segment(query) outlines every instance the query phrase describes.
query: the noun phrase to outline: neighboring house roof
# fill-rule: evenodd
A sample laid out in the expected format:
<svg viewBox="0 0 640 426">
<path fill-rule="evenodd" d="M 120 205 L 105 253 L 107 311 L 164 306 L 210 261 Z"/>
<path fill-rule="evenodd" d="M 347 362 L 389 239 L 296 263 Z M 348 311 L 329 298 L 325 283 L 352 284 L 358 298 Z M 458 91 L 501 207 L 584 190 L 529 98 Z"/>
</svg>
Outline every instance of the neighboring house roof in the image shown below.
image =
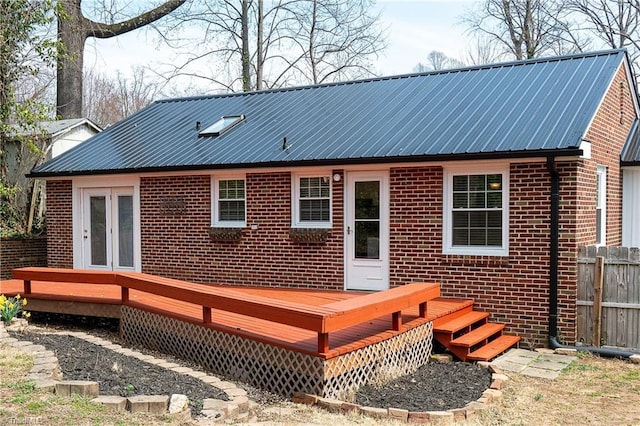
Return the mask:
<svg viewBox="0 0 640 426">
<path fill-rule="evenodd" d="M 623 49 L 568 56 L 530 60 L 392 77 L 265 91 L 158 101 L 91 138 L 81 145 L 35 169 L 30 176 L 37 177 L 156 171 L 341 164 L 535 156 L 553 154 L 577 155 L 582 140 L 618 68 L 628 60 Z M 198 136 L 200 132 L 224 116 L 242 114 L 247 118 L 230 130 L 217 136 Z"/>
<path fill-rule="evenodd" d="M 41 133 L 53 139 L 60 135 L 68 132 L 80 126 L 85 125 L 99 133 L 102 129 L 97 124 L 86 118 L 76 118 L 72 119 L 68 119 L 45 121 L 39 122 L 38 125 L 37 133 Z M 29 134 L 33 134 L 35 130 L 23 131 L 17 131 L 16 133 L 24 136 Z"/>
<path fill-rule="evenodd" d="M 621 154 L 621 166 L 635 166 L 640 165 L 640 120 L 636 119 L 633 124 L 623 150 Z"/>
<path fill-rule="evenodd" d="M 72 130 L 82 125 L 86 125 L 87 127 L 91 128 L 97 132 L 103 131 L 97 124 L 86 118 L 76 118 L 74 119 L 67 119 L 41 122 L 40 126 L 45 133 L 51 135 L 52 138 Z"/>
</svg>

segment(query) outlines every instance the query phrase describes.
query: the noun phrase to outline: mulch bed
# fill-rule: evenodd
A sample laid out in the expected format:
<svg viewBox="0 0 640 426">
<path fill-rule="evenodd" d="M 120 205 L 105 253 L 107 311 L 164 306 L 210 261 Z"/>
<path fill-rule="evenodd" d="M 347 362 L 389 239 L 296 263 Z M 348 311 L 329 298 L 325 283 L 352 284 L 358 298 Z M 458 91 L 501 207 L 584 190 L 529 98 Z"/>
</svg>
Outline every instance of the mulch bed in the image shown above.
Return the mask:
<svg viewBox="0 0 640 426">
<path fill-rule="evenodd" d="M 56 353 L 65 380 L 90 380 L 100 383 L 100 393 L 104 395 L 170 395 L 176 393 L 188 395 L 193 415 L 198 415 L 202 407 L 202 400 L 206 398 L 227 399 L 226 394 L 192 377 L 173 372 L 70 336 L 28 333 L 14 336 L 44 346 Z M 423 366 L 413 374 L 396 379 L 381 387 L 369 386 L 362 387 L 356 395 L 356 403 L 365 406 L 384 408 L 392 407 L 414 411 L 436 411 L 464 407 L 467 403 L 477 400 L 490 385 L 492 375 L 487 369 L 473 364 L 457 362 L 434 363 Z M 35 325 L 54 330 L 65 330 L 84 331 L 125 346 L 118 336 L 118 320 L 103 319 L 38 313 L 34 312 L 31 321 Z M 242 384 L 237 385 L 248 392 L 249 398 L 260 404 L 268 404 L 283 401 L 282 397 Z M 182 360 L 144 348 L 132 347 L 137 351 L 196 369 L 202 369 L 188 361 Z"/>
<path fill-rule="evenodd" d="M 440 363 L 433 362 L 423 366 L 411 375 L 400 377 L 380 387 L 369 385 L 363 387 L 356 393 L 356 403 L 360 405 L 382 408 L 392 407 L 412 411 L 443 411 L 463 407 L 470 402 L 477 400 L 491 384 L 491 374 L 488 369 L 474 364 L 460 362 Z"/>
</svg>

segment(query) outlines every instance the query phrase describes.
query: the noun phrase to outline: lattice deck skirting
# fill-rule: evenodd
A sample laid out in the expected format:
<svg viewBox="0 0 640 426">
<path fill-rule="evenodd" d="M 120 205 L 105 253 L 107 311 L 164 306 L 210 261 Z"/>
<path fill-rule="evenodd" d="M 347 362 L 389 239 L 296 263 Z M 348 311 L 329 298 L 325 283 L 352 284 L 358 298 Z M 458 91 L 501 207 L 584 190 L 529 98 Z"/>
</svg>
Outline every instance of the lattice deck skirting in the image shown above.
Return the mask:
<svg viewBox="0 0 640 426">
<path fill-rule="evenodd" d="M 284 396 L 291 396 L 297 391 L 319 395 L 330 398 L 345 398 L 356 388 L 385 376 L 407 374 L 427 363 L 432 350 L 433 327 L 431 321 L 386 340 L 340 356 L 327 360 L 204 327 L 122 305 L 121 332 L 124 340 L 135 345 L 140 345 L 194 361 L 211 371 Z"/>
</svg>

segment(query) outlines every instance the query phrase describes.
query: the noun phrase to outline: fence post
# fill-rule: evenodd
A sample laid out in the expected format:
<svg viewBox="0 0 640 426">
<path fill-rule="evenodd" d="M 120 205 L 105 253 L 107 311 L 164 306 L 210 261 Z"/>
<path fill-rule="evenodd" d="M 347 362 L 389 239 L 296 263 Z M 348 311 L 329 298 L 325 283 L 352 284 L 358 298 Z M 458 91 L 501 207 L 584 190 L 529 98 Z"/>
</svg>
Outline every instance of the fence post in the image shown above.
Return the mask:
<svg viewBox="0 0 640 426">
<path fill-rule="evenodd" d="M 604 275 L 604 256 L 597 256 L 595 260 L 594 268 L 594 290 L 593 313 L 593 345 L 600 348 L 601 342 L 602 312 L 602 295 Z"/>
</svg>

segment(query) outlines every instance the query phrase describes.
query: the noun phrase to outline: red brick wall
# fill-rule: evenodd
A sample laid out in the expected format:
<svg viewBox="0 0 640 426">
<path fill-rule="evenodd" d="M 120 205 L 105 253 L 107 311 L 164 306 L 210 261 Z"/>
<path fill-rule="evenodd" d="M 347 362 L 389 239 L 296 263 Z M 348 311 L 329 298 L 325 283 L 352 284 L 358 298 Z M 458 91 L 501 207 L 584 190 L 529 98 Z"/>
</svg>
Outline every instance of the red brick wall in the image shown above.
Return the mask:
<svg viewBox="0 0 640 426">
<path fill-rule="evenodd" d="M 73 268 L 73 251 L 72 202 L 72 182 L 69 180 L 61 181 L 47 181 L 46 187 L 47 199 L 47 210 L 46 214 L 47 234 L 47 242 L 48 266 L 60 268 Z"/>
<path fill-rule="evenodd" d="M 199 282 L 251 285 L 343 289 L 342 218 L 343 192 L 342 181 L 333 183 L 333 208 L 334 228 L 326 244 L 292 242 L 289 237 L 291 222 L 291 177 L 289 172 L 276 173 L 246 174 L 247 204 L 247 229 L 243 229 L 243 236 L 240 242 L 221 242 L 213 240 L 208 234 L 211 223 L 211 185 L 209 176 L 163 177 L 141 179 L 141 206 L 142 260 L 144 272 Z M 186 207 L 185 213 L 180 215 L 163 214 L 160 207 L 161 200 L 168 197 L 182 197 Z M 252 224 L 258 225 L 256 230 L 251 229 Z"/>
<path fill-rule="evenodd" d="M 580 200 L 577 219 L 579 224 L 577 236 L 579 245 L 595 245 L 596 213 L 596 194 L 594 190 L 596 182 L 596 171 L 597 165 L 607 166 L 607 219 L 606 228 L 607 236 L 606 245 L 613 246 L 622 245 L 622 174 L 620 168 L 620 155 L 632 124 L 636 116 L 624 67 L 621 67 L 618 72 L 585 138 L 592 144 L 592 159 L 584 161 L 584 168 L 580 171 L 578 179 L 579 185 L 578 192 Z"/>
<path fill-rule="evenodd" d="M 10 279 L 12 270 L 16 268 L 32 266 L 39 266 L 37 267 L 47 266 L 47 254 L 46 237 L 32 237 L 28 238 L 0 238 L 0 279 Z"/>
<path fill-rule="evenodd" d="M 442 255 L 442 190 L 443 172 L 441 167 L 399 168 L 391 170 L 390 214 L 391 218 L 391 259 L 390 274 L 392 287 L 415 281 L 436 281 L 441 283 L 442 295 L 450 297 L 475 299 L 477 308 L 492 312 L 492 319 L 507 324 L 508 331 L 519 334 L 529 346 L 545 345 L 548 327 L 550 212 L 550 176 L 544 163 L 512 164 L 510 171 L 510 190 L 509 257 Z M 574 192 L 576 163 L 559 166 L 562 177 L 562 193 L 560 281 L 561 332 L 572 337 L 575 326 L 575 310 L 570 300 L 575 297 L 575 239 L 570 236 L 575 210 L 570 194 Z"/>
</svg>

